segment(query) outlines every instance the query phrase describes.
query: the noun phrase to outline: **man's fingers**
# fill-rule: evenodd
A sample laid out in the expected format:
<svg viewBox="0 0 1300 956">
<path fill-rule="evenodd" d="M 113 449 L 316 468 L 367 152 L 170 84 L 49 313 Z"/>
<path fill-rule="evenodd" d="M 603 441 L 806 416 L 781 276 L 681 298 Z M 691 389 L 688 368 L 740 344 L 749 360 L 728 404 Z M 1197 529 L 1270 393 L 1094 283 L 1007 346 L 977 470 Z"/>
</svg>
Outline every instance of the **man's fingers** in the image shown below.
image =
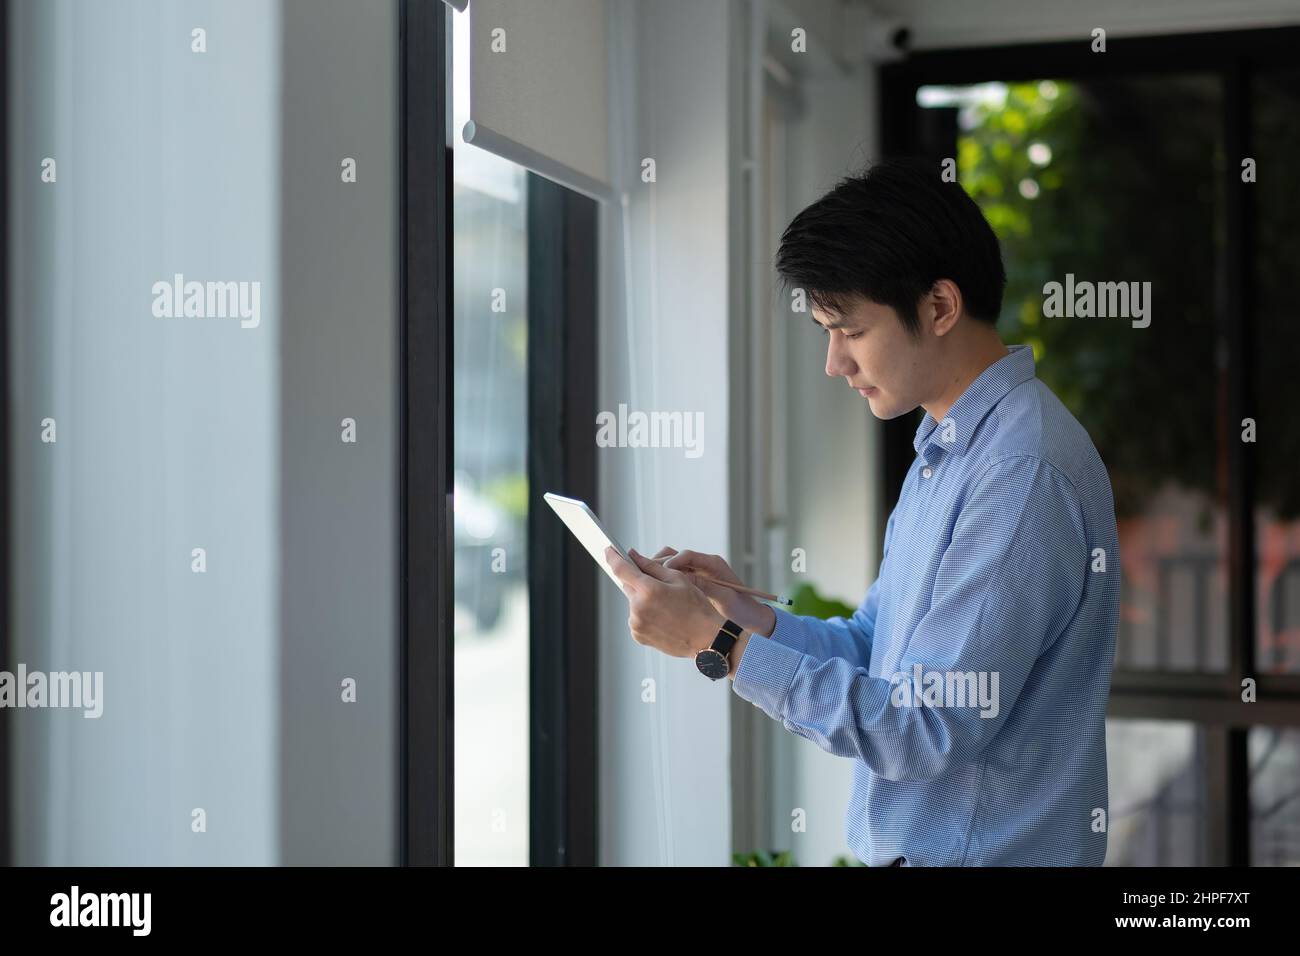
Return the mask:
<svg viewBox="0 0 1300 956">
<path fill-rule="evenodd" d="M 680 572 L 667 569 L 661 564 L 640 554 L 633 549 L 629 549 L 629 555 L 645 575 L 666 582 L 671 582 L 682 576 Z"/>
<path fill-rule="evenodd" d="M 676 569 L 703 568 L 702 562 L 707 556 L 689 550 L 679 552 L 665 562 L 665 565 Z"/>
<path fill-rule="evenodd" d="M 658 551 L 653 557 L 653 560 L 658 561 L 667 557 L 677 554 L 677 550 L 671 547 L 665 546 Z"/>
<path fill-rule="evenodd" d="M 736 592 L 701 576 L 692 574 L 689 578 L 695 586 L 709 598 L 724 602 L 737 598 Z"/>
<path fill-rule="evenodd" d="M 635 566 L 624 559 L 614 547 L 607 547 L 604 554 L 607 563 L 617 579 L 624 585 L 624 590 L 629 585 L 635 585 L 645 577 Z"/>
<path fill-rule="evenodd" d="M 689 551 L 682 551 L 665 561 L 666 567 L 678 570 L 690 570 L 699 572 L 709 577 L 738 583 L 738 579 L 725 561 L 720 556 Z"/>
</svg>

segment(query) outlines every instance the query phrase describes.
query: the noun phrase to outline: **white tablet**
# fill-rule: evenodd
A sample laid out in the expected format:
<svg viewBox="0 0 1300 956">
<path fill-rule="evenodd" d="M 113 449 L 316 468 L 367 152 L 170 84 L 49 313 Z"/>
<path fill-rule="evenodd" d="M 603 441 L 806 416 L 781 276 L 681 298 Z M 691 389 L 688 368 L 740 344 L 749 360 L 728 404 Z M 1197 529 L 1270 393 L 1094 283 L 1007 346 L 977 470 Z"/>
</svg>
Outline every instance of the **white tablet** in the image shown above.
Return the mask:
<svg viewBox="0 0 1300 956">
<path fill-rule="evenodd" d="M 606 548 L 612 546 L 622 557 L 630 562 L 626 551 L 609 534 L 585 502 L 547 492 L 543 497 L 568 528 L 611 579 L 622 589 L 621 584 L 606 561 L 604 553 Z"/>
</svg>

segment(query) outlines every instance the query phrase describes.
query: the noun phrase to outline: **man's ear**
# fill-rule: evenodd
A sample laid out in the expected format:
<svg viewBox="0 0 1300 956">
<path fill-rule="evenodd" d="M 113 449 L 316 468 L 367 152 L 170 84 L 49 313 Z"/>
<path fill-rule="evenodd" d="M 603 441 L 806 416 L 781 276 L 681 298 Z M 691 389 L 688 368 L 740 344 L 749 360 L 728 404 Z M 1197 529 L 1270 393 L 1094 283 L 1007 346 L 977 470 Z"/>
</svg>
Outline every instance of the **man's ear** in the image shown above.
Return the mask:
<svg viewBox="0 0 1300 956">
<path fill-rule="evenodd" d="M 934 284 L 928 297 L 928 303 L 932 313 L 929 318 L 930 324 L 934 334 L 940 336 L 948 334 L 955 325 L 962 311 L 963 304 L 960 288 L 949 279 L 939 279 Z"/>
</svg>

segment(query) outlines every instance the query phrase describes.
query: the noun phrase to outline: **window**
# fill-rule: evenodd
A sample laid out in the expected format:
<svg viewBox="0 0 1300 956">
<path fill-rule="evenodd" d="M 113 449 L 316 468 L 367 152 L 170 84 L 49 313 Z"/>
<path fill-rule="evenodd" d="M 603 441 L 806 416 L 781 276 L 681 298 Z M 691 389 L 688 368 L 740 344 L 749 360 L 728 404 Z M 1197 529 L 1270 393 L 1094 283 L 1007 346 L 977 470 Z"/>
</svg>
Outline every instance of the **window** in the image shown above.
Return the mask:
<svg viewBox="0 0 1300 956">
<path fill-rule="evenodd" d="M 595 502 L 595 456 L 587 427 L 595 420 L 596 203 L 461 139 L 469 105 L 468 13 L 453 19 L 453 126 L 457 132 L 453 196 L 454 514 L 455 854 L 456 865 L 594 865 L 596 818 L 595 749 L 595 568 L 540 497 L 549 489 Z"/>
<path fill-rule="evenodd" d="M 454 485 L 455 853 L 456 864 L 526 865 L 528 861 L 528 699 L 529 647 L 527 569 L 527 351 L 528 347 L 526 197 L 526 171 L 490 154 L 462 143 L 457 145 L 453 199 Z"/>
<path fill-rule="evenodd" d="M 1207 800 L 1204 785 L 1205 766 L 1204 733 L 1194 724 L 1170 721 L 1110 720 L 1107 726 L 1109 797 L 1109 835 L 1106 866 L 1190 866 L 1207 864 L 1206 827 Z"/>
<path fill-rule="evenodd" d="M 1251 810 L 1252 860 L 1257 865 L 1280 866 L 1300 866 L 1300 733 L 1295 728 L 1253 727 L 1249 733 L 1249 749 L 1252 805 Z"/>
<path fill-rule="evenodd" d="M 1283 173 L 1300 143 L 1300 69 L 1263 69 L 1252 78 L 1252 149 L 1258 168 L 1270 172 L 1258 178 L 1255 208 L 1257 227 L 1253 259 L 1255 314 L 1254 365 L 1259 427 L 1268 430 L 1258 438 L 1255 510 L 1257 548 L 1255 565 L 1257 605 L 1256 655 L 1259 668 L 1266 673 L 1300 675 L 1300 481 L 1296 480 L 1300 451 L 1300 423 L 1287 410 L 1294 403 L 1300 368 L 1295 311 L 1287 299 L 1300 253 L 1294 218 L 1300 205 L 1294 176 Z"/>
<path fill-rule="evenodd" d="M 1227 369 L 1216 362 L 1214 266 L 1216 224 L 1223 218 L 1220 197 L 1222 84 L 1213 74 L 1186 74 L 1159 77 L 1116 77 L 921 87 L 917 102 L 954 118 L 958 176 L 998 233 L 1009 273 L 999 329 L 1007 341 L 1033 345 L 1038 374 L 1087 429 L 1110 471 L 1120 537 L 1124 588 L 1116 666 L 1136 670 L 1223 672 L 1227 664 L 1227 531 L 1226 430 L 1221 416 Z M 1053 280 L 1068 289 L 1074 281 L 1149 282 L 1151 321 L 1144 329 L 1120 318 L 1044 318 L 1043 286 Z M 1133 409 L 1151 410 L 1140 421 Z"/>
<path fill-rule="evenodd" d="M 1030 343 L 1042 378 L 1087 428 L 1108 467 L 1115 496 L 1123 574 L 1121 619 L 1108 729 L 1111 816 L 1108 864 L 1155 865 L 1270 863 L 1295 856 L 1285 829 L 1295 808 L 1285 790 L 1295 786 L 1293 727 L 1300 718 L 1300 485 L 1294 478 L 1300 430 L 1284 411 L 1300 372 L 1300 332 L 1288 311 L 1288 279 L 1297 258 L 1294 228 L 1300 197 L 1288 168 L 1300 133 L 1295 120 L 1300 74 L 1288 62 L 1300 31 L 1288 29 L 1125 41 L 1098 58 L 1082 43 L 922 53 L 884 70 L 882 89 L 886 152 L 954 159 L 960 180 L 985 212 L 1003 247 L 1009 282 L 999 327 L 1005 340 Z M 1149 325 L 1133 304 L 1123 316 L 1083 318 L 1044 317 L 1045 283 L 1074 281 L 1149 283 Z M 912 456 L 914 417 L 885 426 L 887 505 L 892 505 Z M 1259 703 L 1244 703 L 1250 681 Z"/>
</svg>

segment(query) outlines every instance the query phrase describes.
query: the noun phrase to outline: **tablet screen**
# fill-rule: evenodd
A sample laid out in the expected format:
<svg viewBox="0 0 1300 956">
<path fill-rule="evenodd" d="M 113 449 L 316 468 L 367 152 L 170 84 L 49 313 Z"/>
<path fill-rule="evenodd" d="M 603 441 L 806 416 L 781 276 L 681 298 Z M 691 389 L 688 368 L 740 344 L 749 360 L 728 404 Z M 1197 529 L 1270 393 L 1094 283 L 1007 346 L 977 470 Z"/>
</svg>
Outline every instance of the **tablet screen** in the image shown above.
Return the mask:
<svg viewBox="0 0 1300 956">
<path fill-rule="evenodd" d="M 621 588 L 621 584 L 607 564 L 604 554 L 606 547 L 613 546 L 619 554 L 630 561 L 625 550 L 609 534 L 585 502 L 548 492 L 544 494 L 545 500 L 608 576 Z"/>
</svg>

